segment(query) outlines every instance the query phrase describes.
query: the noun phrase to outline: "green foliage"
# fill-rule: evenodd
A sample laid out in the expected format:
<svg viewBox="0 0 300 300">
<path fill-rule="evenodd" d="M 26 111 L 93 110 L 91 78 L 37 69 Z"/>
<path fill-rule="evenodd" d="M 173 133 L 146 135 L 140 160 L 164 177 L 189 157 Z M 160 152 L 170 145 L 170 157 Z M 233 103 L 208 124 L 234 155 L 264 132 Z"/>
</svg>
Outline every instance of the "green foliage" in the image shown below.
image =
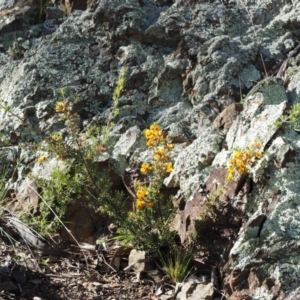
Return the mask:
<svg viewBox="0 0 300 300">
<path fill-rule="evenodd" d="M 15 60 L 19 60 L 23 58 L 24 54 L 22 50 L 21 51 L 17 44 L 16 43 L 17 47 L 12 47 L 14 46 L 9 47 L 8 51 L 9 51 L 10 54 L 14 61 Z"/>
<path fill-rule="evenodd" d="M 0 181 L 0 201 L 1 215 L 2 213 L 3 208 L 2 204 L 4 200 L 7 195 L 8 188 L 7 187 L 7 180 L 11 174 L 10 175 L 9 169 L 7 165 L 2 165 L 0 169 L 1 170 Z"/>
<path fill-rule="evenodd" d="M 200 217 L 201 221 L 204 221 L 212 217 L 213 216 L 214 210 L 217 204 L 219 203 L 220 197 L 224 192 L 227 186 L 228 185 L 223 185 L 219 187 L 218 188 L 215 192 L 210 192 L 205 203 L 205 207 L 204 211 L 200 214 Z"/>
<path fill-rule="evenodd" d="M 138 249 L 145 250 L 149 253 L 157 254 L 161 248 L 165 247 L 169 248 L 174 244 L 175 232 L 170 230 L 170 223 L 174 215 L 175 209 L 170 198 L 165 196 L 162 192 L 164 179 L 173 169 L 168 153 L 173 149 L 173 145 L 170 143 L 169 138 L 164 135 L 159 125 L 153 124 L 149 129 L 145 130 L 145 134 L 147 141 L 147 145 L 152 153 L 153 157 L 150 163 L 142 163 L 140 171 L 146 175 L 145 182 L 137 184 L 135 194 L 135 199 L 132 212 L 124 207 L 125 203 L 121 201 L 106 202 L 103 206 L 105 210 L 115 221 L 119 227 L 116 238 L 124 245 L 131 245 Z"/>
<path fill-rule="evenodd" d="M 280 120 L 274 123 L 275 127 L 278 128 L 282 127 L 283 125 L 287 125 L 289 129 L 290 128 L 291 128 L 295 130 L 299 130 L 300 128 L 300 119 L 299 121 L 300 113 L 300 103 L 297 103 L 293 105 L 288 112 L 287 115 L 281 116 Z"/>
<path fill-rule="evenodd" d="M 244 93 L 241 97 L 240 102 L 242 104 L 244 104 L 247 97 L 246 93 L 245 95 Z"/>
<path fill-rule="evenodd" d="M 79 199 L 83 200 L 86 204 L 98 211 L 101 205 L 104 210 L 109 208 L 120 212 L 121 205 L 124 201 L 124 196 L 122 192 L 112 190 L 112 185 L 107 175 L 107 170 L 102 170 L 99 163 L 97 162 L 105 149 L 101 144 L 104 139 L 107 143 L 110 139 L 108 134 L 114 125 L 112 121 L 118 114 L 118 100 L 125 87 L 125 75 L 128 69 L 124 69 L 121 73 L 114 92 L 113 103 L 109 120 L 107 122 L 105 136 L 101 135 L 102 131 L 95 125 L 90 127 L 86 132 L 81 131 L 79 119 L 80 117 L 73 107 L 79 100 L 77 96 L 72 102 L 68 97 L 66 89 L 61 88 L 59 92 L 62 97 L 62 101 L 56 102 L 55 111 L 65 123 L 65 130 L 59 132 L 55 132 L 47 136 L 31 126 L 32 132 L 42 140 L 42 143 L 36 145 L 36 150 L 43 153 L 37 160 L 38 164 L 43 164 L 53 158 L 57 167 L 52 172 L 49 178 L 43 179 L 37 177 L 34 178 L 39 188 L 42 200 L 39 205 L 39 212 L 33 216 L 23 216 L 23 219 L 33 226 L 36 230 L 42 234 L 50 233 L 56 230 L 61 226 L 60 223 L 64 219 L 67 209 L 71 203 Z M 4 111 L 17 119 L 23 125 L 26 121 L 14 113 L 6 102 L 1 101 L 0 106 Z"/>
<path fill-rule="evenodd" d="M 164 178 L 174 169 L 168 153 L 174 147 L 158 125 L 154 124 L 145 133 L 148 147 L 153 154 L 152 164 L 142 163 L 141 172 L 145 174 L 145 182 L 137 185 L 136 192 L 136 198 L 133 204 L 133 211 L 128 211 L 128 202 L 125 198 L 123 192 L 114 190 L 106 170 L 102 168 L 100 161 L 104 151 L 108 151 L 112 145 L 109 135 L 114 126 L 114 122 L 119 114 L 119 99 L 125 89 L 126 76 L 128 69 L 124 68 L 120 74 L 112 97 L 113 103 L 105 126 L 100 128 L 94 124 L 90 125 L 85 131 L 80 128 L 79 115 L 74 109 L 74 104 L 78 102 L 78 98 L 70 100 L 65 89 L 59 91 L 63 99 L 55 104 L 55 111 L 65 123 L 65 129 L 46 136 L 42 135 L 43 143 L 37 146 L 39 152 L 43 153 L 37 160 L 39 164 L 44 164 L 51 160 L 56 166 L 49 177 L 45 179 L 35 177 L 42 199 L 39 205 L 38 214 L 26 219 L 36 230 L 42 234 L 54 232 L 60 227 L 61 221 L 66 222 L 65 218 L 68 207 L 74 202 L 79 200 L 94 208 L 96 212 L 101 211 L 112 217 L 119 227 L 115 238 L 122 241 L 125 245 L 131 244 L 136 248 L 157 254 L 162 247 L 171 248 L 174 242 L 175 232 L 170 230 L 170 223 L 175 211 L 172 201 L 162 193 Z M 23 121 L 3 102 L 0 106 L 8 113 Z M 175 258 L 181 262 L 181 251 Z M 175 270 L 175 276 L 181 276 L 182 270 L 177 274 Z M 42 134 L 32 128 L 37 135 Z M 172 267 L 177 268 L 177 264 Z"/>
<path fill-rule="evenodd" d="M 290 66 L 292 67 L 288 68 L 287 72 L 289 76 L 291 76 L 297 73 L 298 71 L 298 66 Z"/>
<path fill-rule="evenodd" d="M 41 194 L 42 200 L 39 206 L 39 215 L 31 218 L 30 223 L 39 233 L 43 234 L 55 232 L 61 225 L 61 219 L 63 222 L 68 207 L 77 200 L 81 200 L 96 211 L 98 210 L 101 205 L 106 206 L 106 203 L 115 202 L 122 202 L 124 198 L 123 192 L 113 191 L 110 180 L 107 178 L 106 173 L 97 171 L 91 164 L 87 163 L 87 170 L 82 161 L 78 161 L 72 165 L 67 162 L 61 167 L 58 167 L 53 170 L 49 179 L 45 179 L 35 178 L 38 186 L 41 190 Z M 114 209 L 118 208 L 114 204 Z M 55 215 L 51 212 L 54 211 Z"/>
<path fill-rule="evenodd" d="M 125 87 L 126 76 L 128 72 L 128 68 L 124 67 L 121 71 L 114 90 L 112 98 L 113 99 L 113 103 L 112 105 L 110 114 L 107 120 L 107 121 L 106 125 L 101 128 L 101 135 L 102 137 L 100 142 L 102 146 L 110 146 L 112 145 L 107 145 L 109 141 L 109 134 L 115 125 L 116 124 L 112 121 L 119 115 L 119 108 L 118 110 L 119 103 L 119 99 L 124 91 Z"/>
<path fill-rule="evenodd" d="M 4 217 L 3 216 L 5 209 L 4 201 L 9 191 L 9 187 L 8 182 L 9 178 L 12 178 L 17 170 L 18 164 L 13 168 L 11 168 L 11 166 L 7 164 L 1 164 L 0 167 L 0 217 Z M 13 245 L 16 243 L 16 240 L 9 234 L 0 226 L 0 234 L 3 238 L 4 235 L 8 241 Z"/>
<path fill-rule="evenodd" d="M 36 230 L 41 233 L 50 232 L 54 232 L 59 228 L 60 224 L 59 219 L 53 215 L 49 208 L 45 203 L 46 202 L 55 212 L 57 216 L 61 219 L 65 216 L 65 212 L 72 201 L 74 201 L 74 197 L 79 197 L 82 195 L 84 184 L 84 180 L 79 174 L 75 174 L 75 176 L 72 176 L 70 170 L 67 168 L 60 169 L 62 168 L 56 167 L 52 172 L 49 180 L 41 179 L 36 177 L 36 183 L 41 190 L 41 195 L 43 199 L 39 206 L 39 216 L 32 218 L 33 223 Z"/>
<path fill-rule="evenodd" d="M 114 105 L 113 105 L 116 109 L 117 105 L 118 107 L 119 99 L 124 90 L 125 86 L 125 78 L 128 71 L 128 68 L 126 67 L 124 67 L 121 72 L 120 74 L 113 93 L 113 97 Z"/>
<path fill-rule="evenodd" d="M 162 247 L 168 247 L 174 243 L 175 232 L 170 230 L 170 222 L 173 216 L 174 208 L 165 209 L 160 216 L 157 209 L 153 210 L 147 210 L 140 212 L 128 212 L 128 210 L 124 208 L 124 203 L 114 201 L 113 203 L 109 202 L 105 205 L 107 213 L 114 218 L 115 221 L 120 228 L 118 229 L 116 238 L 125 246 L 132 245 L 137 249 L 146 250 L 148 253 L 157 254 Z M 166 201 L 162 197 L 160 199 L 165 203 Z"/>
<path fill-rule="evenodd" d="M 178 246 L 176 246 L 172 248 L 170 252 L 166 254 L 161 252 L 158 252 L 158 256 L 162 265 L 162 269 L 167 275 L 174 283 L 182 283 L 186 278 L 188 274 L 189 269 L 189 265 L 192 259 L 193 255 L 193 251 L 190 250 L 192 249 L 183 249 L 185 248 Z"/>
<path fill-rule="evenodd" d="M 48 266 L 49 259 L 48 258 L 46 259 L 41 258 L 41 264 L 44 266 Z"/>
<path fill-rule="evenodd" d="M 102 145 L 109 141 L 109 132 L 114 125 L 112 121 L 118 114 L 118 100 L 125 87 L 125 75 L 128 69 L 123 69 L 116 85 L 116 92 L 114 92 L 113 103 L 110 116 L 105 127 L 101 129 L 95 125 L 91 125 L 85 132 L 81 130 L 78 124 L 79 115 L 74 111 L 73 105 L 79 102 L 78 96 L 71 102 L 67 97 L 67 91 L 63 88 L 59 90 L 62 100 L 56 103 L 55 112 L 60 115 L 65 122 L 66 128 L 66 133 L 56 132 L 45 138 L 45 144 L 39 148 L 48 154 L 38 157 L 38 163 L 43 163 L 51 157 L 58 159 L 60 165 L 52 171 L 50 178 L 46 179 L 35 178 L 41 191 L 42 201 L 39 207 L 39 216 L 32 219 L 39 232 L 52 232 L 56 230 L 60 227 L 60 220 L 63 220 L 67 210 L 70 204 L 79 199 L 83 200 L 88 206 L 93 207 L 97 212 L 101 206 L 101 211 L 108 212 L 112 210 L 118 213 L 119 220 L 126 220 L 124 213 L 124 193 L 112 190 L 112 184 L 107 175 L 107 171 L 101 169 L 100 165 L 97 161 L 102 152 L 106 150 Z M 55 211 L 55 216 L 51 210 Z"/>
<path fill-rule="evenodd" d="M 36 22 L 39 23 L 43 22 L 45 19 L 45 10 L 48 5 L 49 5 L 50 1 L 51 0 L 39 0 L 37 10 Z"/>
</svg>

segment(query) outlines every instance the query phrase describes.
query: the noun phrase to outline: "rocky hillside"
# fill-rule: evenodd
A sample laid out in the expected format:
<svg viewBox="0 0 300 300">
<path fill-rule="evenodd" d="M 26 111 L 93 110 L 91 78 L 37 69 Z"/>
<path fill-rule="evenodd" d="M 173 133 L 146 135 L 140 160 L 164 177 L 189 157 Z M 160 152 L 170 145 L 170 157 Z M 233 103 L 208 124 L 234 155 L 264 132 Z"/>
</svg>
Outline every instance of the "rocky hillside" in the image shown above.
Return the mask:
<svg viewBox="0 0 300 300">
<path fill-rule="evenodd" d="M 72 6 L 66 0 L 59 4 L 53 0 L 43 7 L 40 1 L 30 0 L 0 1 L 0 83 L 2 107 L 9 106 L 12 113 L 7 115 L 4 108 L 0 110 L 1 161 L 14 163 L 22 156 L 22 162 L 11 186 L 20 194 L 29 181 L 26 176 L 29 171 L 42 177 L 47 177 L 54 161 L 45 162 L 42 166 L 35 161 L 39 154 L 20 145 L 33 143 L 41 138 L 33 133 L 29 124 L 48 134 L 63 128 L 63 122 L 54 115 L 55 104 L 60 100 L 59 89 L 65 88 L 70 98 L 78 97 L 76 108 L 82 129 L 93 123 L 99 126 L 106 124 L 114 87 L 122 68 L 128 68 L 125 90 L 119 100 L 119 115 L 110 136 L 116 143 L 112 150 L 104 153 L 101 159 L 111 168 L 116 185 L 131 184 L 128 173 L 148 155 L 142 131 L 153 123 L 157 123 L 173 138 L 175 168 L 164 182 L 167 189 L 173 192 L 179 209 L 172 226 L 178 231 L 182 243 L 188 243 L 190 234 L 196 230 L 199 217 L 207 208 L 206 202 L 214 195 L 213 208 L 203 241 L 209 251 L 204 262 L 207 266 L 216 265 L 220 273 L 220 286 L 229 299 L 297 299 L 300 295 L 300 259 L 299 255 L 300 219 L 299 158 L 300 140 L 296 117 L 282 123 L 282 116 L 290 116 L 291 109 L 300 101 L 300 2 L 296 0 L 234 0 L 229 1 L 179 0 L 74 0 Z M 256 142 L 261 142 L 263 155 L 247 174 L 227 184 L 226 177 L 229 160 L 238 148 L 242 152 Z"/>
</svg>

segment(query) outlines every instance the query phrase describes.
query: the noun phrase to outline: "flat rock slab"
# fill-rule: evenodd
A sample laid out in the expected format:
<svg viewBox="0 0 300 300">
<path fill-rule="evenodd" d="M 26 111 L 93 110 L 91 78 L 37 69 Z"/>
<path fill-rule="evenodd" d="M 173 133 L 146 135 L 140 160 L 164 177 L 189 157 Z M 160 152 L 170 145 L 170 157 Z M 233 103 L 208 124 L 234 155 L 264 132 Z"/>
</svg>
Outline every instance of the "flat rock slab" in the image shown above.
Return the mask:
<svg viewBox="0 0 300 300">
<path fill-rule="evenodd" d="M 179 300 L 211 300 L 213 299 L 214 291 L 214 287 L 212 283 L 206 284 L 197 284 L 193 282 L 188 282 L 183 285 L 181 292 L 177 295 L 176 299 Z"/>
<path fill-rule="evenodd" d="M 287 106 L 287 97 L 282 79 L 276 78 L 268 78 L 255 86 L 249 94 L 245 102 L 244 108 L 241 114 L 236 119 L 232 126 L 230 128 L 227 135 L 226 140 L 229 149 L 241 148 L 245 148 L 252 142 L 259 140 L 261 141 L 264 147 L 272 137 L 277 130 L 276 126 L 273 124 L 280 119 Z"/>
</svg>

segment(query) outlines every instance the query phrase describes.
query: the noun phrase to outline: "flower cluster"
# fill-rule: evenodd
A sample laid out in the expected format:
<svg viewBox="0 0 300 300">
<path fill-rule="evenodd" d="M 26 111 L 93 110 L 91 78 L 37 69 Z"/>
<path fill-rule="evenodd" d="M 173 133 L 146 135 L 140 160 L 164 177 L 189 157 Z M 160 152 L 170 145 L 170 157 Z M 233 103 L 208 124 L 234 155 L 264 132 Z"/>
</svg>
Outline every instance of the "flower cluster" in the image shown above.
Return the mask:
<svg viewBox="0 0 300 300">
<path fill-rule="evenodd" d="M 56 113 L 60 113 L 64 115 L 62 116 L 67 119 L 68 118 L 77 118 L 80 116 L 76 112 L 72 114 L 72 105 L 68 105 L 66 101 L 60 101 L 56 103 L 55 110 Z"/>
<path fill-rule="evenodd" d="M 147 140 L 146 146 L 153 149 L 154 155 L 153 157 L 156 162 L 152 166 L 147 163 L 143 163 L 140 170 L 144 174 L 150 171 L 156 172 L 154 171 L 158 169 L 162 171 L 169 173 L 173 171 L 173 166 L 167 153 L 174 148 L 174 145 L 170 143 L 168 137 L 165 137 L 160 126 L 157 124 L 152 124 L 149 129 L 145 130 L 145 136 Z"/>
<path fill-rule="evenodd" d="M 167 173 L 171 173 L 173 170 L 173 164 L 170 162 L 166 162 L 168 163 L 164 163 L 164 166 Z"/>
<path fill-rule="evenodd" d="M 137 200 L 136 205 L 137 210 L 140 210 L 144 208 L 146 204 L 148 207 L 152 207 L 154 206 L 154 202 L 147 199 L 148 194 L 149 196 L 149 191 L 146 187 L 142 186 L 139 186 L 138 191 L 137 189 L 136 196 Z"/>
<path fill-rule="evenodd" d="M 250 171 L 248 170 L 255 165 L 257 159 L 260 159 L 263 155 L 261 151 L 262 146 L 261 142 L 257 141 L 252 143 L 251 142 L 250 146 L 243 150 L 238 149 L 234 152 L 228 163 L 227 174 L 227 179 L 228 181 L 232 181 L 236 180 L 239 175 L 246 174 Z"/>
<path fill-rule="evenodd" d="M 151 163 L 143 162 L 140 169 L 141 173 L 148 174 L 150 183 L 149 186 L 139 186 L 136 192 L 136 210 L 143 210 L 146 206 L 152 208 L 154 207 L 159 194 L 162 183 L 166 174 L 173 171 L 173 165 L 170 159 L 169 153 L 174 147 L 174 145 L 170 143 L 170 138 L 164 135 L 160 126 L 156 124 L 154 124 L 150 126 L 150 128 L 145 130 L 145 136 L 147 140 L 146 144 L 153 152 L 153 162 Z"/>
<path fill-rule="evenodd" d="M 67 110 L 67 106 L 65 101 L 59 101 L 61 102 L 57 102 L 55 108 L 55 112 L 58 113 L 63 113 Z"/>
<path fill-rule="evenodd" d="M 149 147 L 153 147 L 157 146 L 163 141 L 164 137 L 160 126 L 156 124 L 154 124 L 150 126 L 150 128 L 145 131 L 145 136 L 147 140 L 147 144 L 145 144 Z"/>
<path fill-rule="evenodd" d="M 140 171 L 145 174 L 146 173 L 147 173 L 152 170 L 152 168 L 150 164 L 144 162 L 141 166 Z"/>
</svg>

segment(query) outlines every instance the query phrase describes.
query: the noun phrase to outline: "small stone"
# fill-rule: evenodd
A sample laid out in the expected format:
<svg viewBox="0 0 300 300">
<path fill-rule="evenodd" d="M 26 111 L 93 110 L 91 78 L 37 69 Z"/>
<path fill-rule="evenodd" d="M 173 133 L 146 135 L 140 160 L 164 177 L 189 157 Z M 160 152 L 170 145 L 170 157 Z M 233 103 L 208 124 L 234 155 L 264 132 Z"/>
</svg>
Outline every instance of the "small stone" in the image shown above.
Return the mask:
<svg viewBox="0 0 300 300">
<path fill-rule="evenodd" d="M 181 292 L 177 295 L 177 300 L 212 300 L 213 298 L 214 291 L 214 287 L 212 283 L 206 284 L 208 285 L 202 284 L 196 284 L 193 282 L 188 282 L 183 285 Z"/>
<path fill-rule="evenodd" d="M 145 251 L 141 251 L 134 249 L 132 250 L 131 251 L 129 257 L 129 265 L 134 264 L 133 270 L 137 273 L 144 271 L 145 267 L 145 262 L 139 263 L 137 262 L 140 260 L 141 260 L 145 259 L 146 253 Z"/>
</svg>

